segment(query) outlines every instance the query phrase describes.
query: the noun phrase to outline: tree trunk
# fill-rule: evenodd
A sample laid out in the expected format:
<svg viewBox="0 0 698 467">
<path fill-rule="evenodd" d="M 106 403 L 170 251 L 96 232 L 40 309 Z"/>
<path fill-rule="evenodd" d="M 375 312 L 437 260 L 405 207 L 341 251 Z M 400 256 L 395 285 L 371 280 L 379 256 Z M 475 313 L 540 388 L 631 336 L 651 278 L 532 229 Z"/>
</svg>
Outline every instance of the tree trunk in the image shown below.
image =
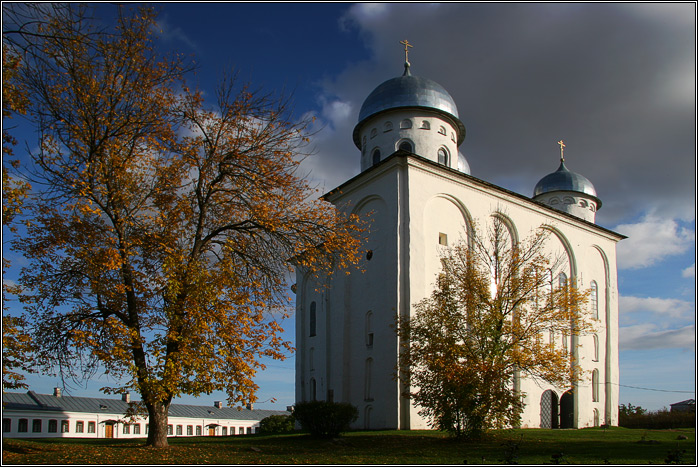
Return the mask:
<svg viewBox="0 0 698 467">
<path fill-rule="evenodd" d="M 163 448 L 169 446 L 167 438 L 168 417 L 169 403 L 159 402 L 152 404 L 146 404 L 149 417 L 149 428 L 147 441 L 146 445 L 157 448 Z"/>
</svg>

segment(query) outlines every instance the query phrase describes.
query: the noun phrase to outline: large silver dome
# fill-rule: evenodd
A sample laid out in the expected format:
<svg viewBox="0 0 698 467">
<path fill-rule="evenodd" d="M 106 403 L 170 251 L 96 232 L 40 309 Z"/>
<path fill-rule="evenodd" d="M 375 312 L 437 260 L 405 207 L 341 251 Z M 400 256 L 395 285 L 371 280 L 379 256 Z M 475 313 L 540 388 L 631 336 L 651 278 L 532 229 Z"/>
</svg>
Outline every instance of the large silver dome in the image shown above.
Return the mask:
<svg viewBox="0 0 698 467">
<path fill-rule="evenodd" d="M 557 191 L 567 191 L 583 193 L 594 197 L 597 201 L 599 208 L 601 203 L 597 196 L 596 191 L 592 183 L 585 177 L 577 173 L 569 171 L 562 160 L 561 162 L 559 168 L 554 172 L 547 175 L 540 180 L 535 186 L 533 195 L 534 197 L 547 193 Z"/>
<path fill-rule="evenodd" d="M 354 131 L 354 141 L 359 146 L 358 135 L 359 129 L 367 119 L 385 111 L 403 108 L 423 108 L 439 112 L 450 118 L 458 128 L 458 146 L 462 143 L 465 137 L 465 127 L 458 117 L 458 112 L 455 102 L 448 92 L 441 85 L 427 78 L 412 76 L 409 69 L 409 63 L 406 63 L 404 75 L 387 80 L 374 89 L 365 100 L 360 110 L 358 121 Z"/>
</svg>

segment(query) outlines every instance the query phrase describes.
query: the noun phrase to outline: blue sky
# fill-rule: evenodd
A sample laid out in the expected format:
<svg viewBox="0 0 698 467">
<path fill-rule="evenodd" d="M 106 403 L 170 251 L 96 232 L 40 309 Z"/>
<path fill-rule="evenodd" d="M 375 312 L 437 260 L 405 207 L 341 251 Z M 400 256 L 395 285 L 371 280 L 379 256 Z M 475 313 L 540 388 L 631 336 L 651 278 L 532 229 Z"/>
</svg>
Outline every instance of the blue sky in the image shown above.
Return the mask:
<svg viewBox="0 0 698 467">
<path fill-rule="evenodd" d="M 409 39 L 412 74 L 429 78 L 444 86 L 454 98 L 467 133 L 460 150 L 467 157 L 473 176 L 529 196 L 538 180 L 558 167 L 558 140 L 564 139 L 566 165 L 590 179 L 603 202 L 596 223 L 630 237 L 618 245 L 620 304 L 620 401 L 655 410 L 695 396 L 695 326 L 696 52 L 695 47 L 696 7 L 695 3 L 589 4 L 467 3 L 430 4 L 270 3 L 158 3 L 161 48 L 194 55 L 198 68 L 192 79 L 206 92 L 212 90 L 223 71 L 235 68 L 243 79 L 270 91 L 292 91 L 297 115 L 316 115 L 319 132 L 313 140 L 316 154 L 303 164 L 314 182 L 326 192 L 359 172 L 359 154 L 350 137 L 363 99 L 380 83 L 401 73 L 405 55 L 399 41 Z M 294 361 L 292 356 L 284 362 L 270 362 L 268 370 L 258 376 L 260 408 L 282 408 L 294 402 Z M 33 390 L 47 394 L 58 382 L 55 378 L 29 377 Z M 109 381 L 98 380 L 74 393 L 97 395 L 97 389 Z M 102 4 L 99 15 L 113 15 L 115 5 Z M 285 322 L 288 335 L 293 340 L 294 320 Z M 208 404 L 210 400 L 182 398 L 183 402 Z M 203 399 L 226 400 L 221 393 Z"/>
</svg>

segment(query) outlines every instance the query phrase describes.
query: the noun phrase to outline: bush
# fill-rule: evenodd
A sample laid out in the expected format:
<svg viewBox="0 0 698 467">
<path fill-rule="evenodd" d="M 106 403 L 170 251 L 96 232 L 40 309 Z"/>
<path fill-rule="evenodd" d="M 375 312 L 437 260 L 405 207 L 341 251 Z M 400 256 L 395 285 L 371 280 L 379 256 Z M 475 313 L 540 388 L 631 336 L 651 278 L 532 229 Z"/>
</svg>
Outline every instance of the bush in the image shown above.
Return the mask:
<svg viewBox="0 0 698 467">
<path fill-rule="evenodd" d="M 358 417 L 358 409 L 353 405 L 346 403 L 338 403 L 323 401 L 311 401 L 307 402 L 300 402 L 295 404 L 293 416 L 300 424 L 303 430 L 308 432 L 314 437 L 328 438 L 337 437 L 341 433 L 348 430 L 351 423 L 355 421 Z"/>
<path fill-rule="evenodd" d="M 272 415 L 265 418 L 260 421 L 260 432 L 266 434 L 273 434 L 288 433 L 294 431 L 294 419 L 292 415 Z"/>
</svg>

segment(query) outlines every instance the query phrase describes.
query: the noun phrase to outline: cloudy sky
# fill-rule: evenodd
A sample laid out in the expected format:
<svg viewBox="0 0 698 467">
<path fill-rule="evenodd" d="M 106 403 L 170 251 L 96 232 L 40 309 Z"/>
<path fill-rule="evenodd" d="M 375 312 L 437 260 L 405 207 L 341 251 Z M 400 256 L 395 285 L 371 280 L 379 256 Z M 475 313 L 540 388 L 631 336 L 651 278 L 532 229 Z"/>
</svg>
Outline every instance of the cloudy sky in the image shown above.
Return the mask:
<svg viewBox="0 0 698 467">
<path fill-rule="evenodd" d="M 620 401 L 655 410 L 695 396 L 695 351 L 696 9 L 695 3 L 587 4 L 468 3 L 420 4 L 158 3 L 161 47 L 195 55 L 198 68 L 194 80 L 205 90 L 211 90 L 223 71 L 236 68 L 241 78 L 272 91 L 292 91 L 297 115 L 316 115 L 319 132 L 313 140 L 315 155 L 304 165 L 312 179 L 326 192 L 359 172 L 359 153 L 350 138 L 363 100 L 379 84 L 402 73 L 404 54 L 400 40 L 409 39 L 411 73 L 437 81 L 452 94 L 467 133 L 460 150 L 468 159 L 472 175 L 529 197 L 538 179 L 558 168 L 560 139 L 564 139 L 566 166 L 590 179 L 603 202 L 596 223 L 629 237 L 618 245 L 620 304 Z M 281 408 L 294 403 L 294 357 L 272 364 L 258 379 L 261 401 L 276 397 L 277 404 L 260 403 L 258 407 Z M 49 392 L 57 382 L 48 378 L 31 378 L 35 392 Z M 285 323 L 289 336 L 293 336 L 293 321 Z M 113 14 L 113 6 L 104 6 L 103 14 Z"/>
</svg>

